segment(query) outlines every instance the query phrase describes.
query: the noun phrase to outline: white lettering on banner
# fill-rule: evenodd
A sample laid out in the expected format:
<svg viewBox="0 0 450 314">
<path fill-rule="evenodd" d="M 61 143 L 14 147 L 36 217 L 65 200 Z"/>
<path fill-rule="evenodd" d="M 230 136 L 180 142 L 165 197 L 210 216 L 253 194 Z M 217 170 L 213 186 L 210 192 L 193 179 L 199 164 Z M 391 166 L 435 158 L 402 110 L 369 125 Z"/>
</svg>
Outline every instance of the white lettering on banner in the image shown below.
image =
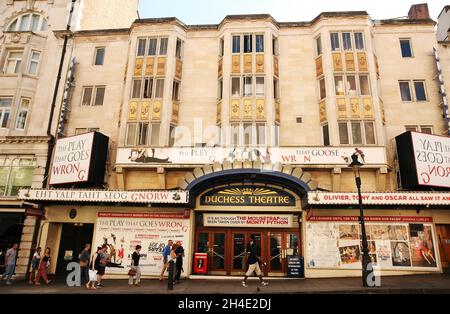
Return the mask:
<svg viewBox="0 0 450 314">
<path fill-rule="evenodd" d="M 262 148 L 226 148 L 214 147 L 206 148 L 178 147 L 168 148 L 150 149 L 144 148 L 140 149 L 120 148 L 118 150 L 116 164 L 123 164 L 143 165 L 156 164 L 210 164 L 215 162 L 234 161 L 246 161 L 244 160 L 267 162 L 280 162 L 284 164 L 318 164 L 341 165 L 348 165 L 351 161 L 351 155 L 355 152 L 355 148 L 337 148 L 313 147 L 297 148 L 277 147 L 261 149 Z M 361 149 L 365 164 L 372 165 L 386 164 L 385 148 L 381 147 L 368 147 Z"/>
<path fill-rule="evenodd" d="M 55 146 L 55 153 L 51 170 L 50 184 L 58 184 L 69 183 L 84 182 L 88 181 L 90 162 L 92 152 L 92 148 L 94 136 L 94 132 L 82 135 L 58 139 Z"/>
<path fill-rule="evenodd" d="M 450 205 L 450 193 L 446 192 L 433 192 L 425 193 L 415 192 L 404 192 L 382 193 L 371 192 L 369 193 L 363 193 L 361 197 L 365 205 L 443 205 L 441 206 Z M 334 193 L 330 192 L 316 192 L 308 192 L 308 204 L 312 205 L 329 204 L 338 204 L 347 205 L 358 204 L 359 197 L 357 193 L 342 193 L 338 192 Z"/>
<path fill-rule="evenodd" d="M 416 166 L 418 181 L 420 185 L 446 187 L 450 187 L 450 138 L 448 137 L 437 136 L 426 134 L 411 132 L 413 146 L 414 148 L 414 155 Z"/>
<path fill-rule="evenodd" d="M 293 215 L 265 215 L 229 214 L 203 214 L 204 222 L 204 227 L 257 227 L 280 228 L 289 228 L 293 227 Z"/>
<path fill-rule="evenodd" d="M 75 190 L 53 189 L 38 189 L 34 190 L 22 189 L 19 192 L 19 199 L 26 200 L 70 201 L 93 202 L 116 202 L 139 203 L 188 203 L 188 191 L 114 191 L 92 190 Z"/>
</svg>

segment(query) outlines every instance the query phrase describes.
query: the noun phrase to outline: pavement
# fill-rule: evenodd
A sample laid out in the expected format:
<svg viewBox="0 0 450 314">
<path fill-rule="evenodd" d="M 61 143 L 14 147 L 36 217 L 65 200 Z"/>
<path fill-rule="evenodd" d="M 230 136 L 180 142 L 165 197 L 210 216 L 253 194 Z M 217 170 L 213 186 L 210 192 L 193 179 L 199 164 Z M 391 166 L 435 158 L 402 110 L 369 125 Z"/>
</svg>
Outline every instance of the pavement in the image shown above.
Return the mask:
<svg viewBox="0 0 450 314">
<path fill-rule="evenodd" d="M 411 293 L 420 294 L 450 294 L 450 274 L 434 274 L 432 275 L 397 276 L 386 276 L 381 278 L 381 287 L 371 288 L 362 287 L 361 278 L 332 278 L 310 279 L 278 279 L 268 280 L 270 284 L 265 287 L 259 286 L 259 281 L 254 278 L 248 281 L 248 287 L 242 287 L 240 279 L 232 280 L 228 279 L 224 280 L 194 279 L 182 279 L 180 283 L 175 284 L 173 290 L 168 290 L 167 281 L 161 282 L 155 279 L 142 279 L 140 287 L 129 287 L 126 280 L 103 280 L 104 287 L 97 290 L 87 290 L 85 286 L 77 287 L 68 287 L 63 279 L 56 279 L 48 285 L 43 284 L 39 286 L 31 285 L 24 281 L 14 281 L 12 286 L 7 286 L 5 281 L 0 282 L 0 294 L 170 294 L 188 294 L 192 295 L 217 294 L 316 294 L 394 294 L 407 294 Z"/>
</svg>

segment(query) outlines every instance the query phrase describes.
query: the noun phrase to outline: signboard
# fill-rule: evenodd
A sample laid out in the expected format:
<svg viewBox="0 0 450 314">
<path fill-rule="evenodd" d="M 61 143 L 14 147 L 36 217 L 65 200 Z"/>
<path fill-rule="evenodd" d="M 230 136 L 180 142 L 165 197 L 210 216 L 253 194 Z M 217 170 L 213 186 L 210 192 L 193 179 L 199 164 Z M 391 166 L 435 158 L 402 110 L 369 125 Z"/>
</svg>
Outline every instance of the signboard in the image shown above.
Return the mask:
<svg viewBox="0 0 450 314">
<path fill-rule="evenodd" d="M 44 217 L 45 215 L 45 214 L 43 209 L 35 208 L 31 208 L 27 207 L 26 209 L 25 207 L 25 216 L 29 216 Z"/>
<path fill-rule="evenodd" d="M 403 188 L 422 186 L 450 188 L 450 137 L 446 137 L 420 133 L 414 132 L 407 132 L 396 137 L 398 159 L 399 161 L 401 182 Z"/>
<path fill-rule="evenodd" d="M 437 255 L 436 238 L 431 218 L 425 217 L 390 217 L 366 217 L 366 229 L 369 248 L 369 253 L 374 269 L 389 270 L 434 271 L 439 271 L 439 264 Z M 362 244 L 360 236 L 361 230 L 357 217 L 315 217 L 318 219 L 310 219 L 306 225 L 307 256 L 306 261 L 308 268 L 314 268 L 361 269 L 362 249 Z"/>
<path fill-rule="evenodd" d="M 50 176 L 50 185 L 55 185 L 79 183 L 89 183 L 97 185 L 102 185 L 104 181 L 104 176 L 106 161 L 108 150 L 108 144 L 109 138 L 98 132 L 85 133 L 86 134 L 58 139 L 56 143 L 54 153 Z"/>
<path fill-rule="evenodd" d="M 275 215 L 253 214 L 209 214 L 205 213 L 203 216 L 203 225 L 206 227 L 239 227 L 244 228 L 248 227 L 255 228 L 259 228 L 263 227 L 270 228 L 290 228 L 294 227 L 293 215 L 286 214 L 284 215 Z"/>
<path fill-rule="evenodd" d="M 362 195 L 362 200 L 364 205 L 439 205 L 446 206 L 450 205 L 450 193 L 440 192 L 391 192 L 393 193 L 364 192 Z M 308 204 L 313 205 L 357 205 L 359 197 L 357 193 L 323 192 L 308 192 Z"/>
<path fill-rule="evenodd" d="M 80 202 L 133 203 L 163 203 L 186 204 L 188 201 L 188 191 L 160 191 L 156 190 L 138 191 L 125 191 L 103 190 L 89 190 L 49 189 L 20 189 L 18 198 L 22 200 L 58 201 L 63 202 Z"/>
<path fill-rule="evenodd" d="M 384 147 L 347 148 L 335 147 L 284 147 L 262 148 L 257 147 L 251 148 L 201 147 L 174 147 L 172 148 L 139 148 L 135 149 L 127 148 L 119 148 L 118 150 L 116 163 L 122 165 L 132 165 L 185 164 L 201 165 L 227 161 L 261 161 L 263 164 L 267 162 L 297 165 L 347 165 L 351 163 L 351 156 L 357 149 L 363 158 L 364 165 L 377 165 L 386 164 L 386 156 Z"/>
<path fill-rule="evenodd" d="M 303 266 L 303 262 L 301 257 L 299 256 L 287 256 L 287 269 L 288 277 L 291 278 L 302 278 L 304 277 Z"/>
<path fill-rule="evenodd" d="M 186 271 L 186 261 L 190 259 L 189 231 L 189 219 L 184 219 L 182 214 L 158 213 L 99 213 L 96 224 L 95 240 L 92 247 L 95 247 L 107 244 L 111 262 L 106 269 L 106 274 L 119 274 L 126 275 L 128 272 L 132 254 L 135 250 L 136 245 L 142 245 L 140 264 L 142 275 L 148 275 L 159 276 L 163 263 L 162 253 L 169 240 L 180 241 L 185 251 L 185 257 L 183 260 L 183 267 Z"/>
<path fill-rule="evenodd" d="M 239 186 L 237 187 L 223 187 L 209 191 L 201 196 L 200 201 L 200 205 L 219 206 L 295 206 L 295 197 L 291 194 L 283 190 L 270 187 L 246 186 Z"/>
</svg>

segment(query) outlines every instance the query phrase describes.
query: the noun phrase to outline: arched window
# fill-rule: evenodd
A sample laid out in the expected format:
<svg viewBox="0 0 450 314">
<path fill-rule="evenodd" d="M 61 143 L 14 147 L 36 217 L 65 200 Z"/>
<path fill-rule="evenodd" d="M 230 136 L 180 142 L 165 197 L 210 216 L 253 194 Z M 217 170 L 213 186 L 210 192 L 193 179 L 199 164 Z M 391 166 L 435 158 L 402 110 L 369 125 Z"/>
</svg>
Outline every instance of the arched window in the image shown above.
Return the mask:
<svg viewBox="0 0 450 314">
<path fill-rule="evenodd" d="M 32 13 L 28 13 L 18 17 L 8 25 L 7 31 L 46 31 L 48 26 L 47 21 L 44 17 L 38 14 Z"/>
</svg>

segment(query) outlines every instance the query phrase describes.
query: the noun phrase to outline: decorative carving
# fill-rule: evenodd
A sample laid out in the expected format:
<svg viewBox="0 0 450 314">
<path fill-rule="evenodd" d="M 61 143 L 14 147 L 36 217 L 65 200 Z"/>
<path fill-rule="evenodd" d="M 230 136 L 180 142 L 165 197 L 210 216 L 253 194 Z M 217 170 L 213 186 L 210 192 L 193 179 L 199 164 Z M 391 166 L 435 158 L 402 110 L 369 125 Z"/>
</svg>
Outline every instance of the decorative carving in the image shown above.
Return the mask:
<svg viewBox="0 0 450 314">
<path fill-rule="evenodd" d="M 253 55 L 244 55 L 244 73 L 253 73 Z"/>
<path fill-rule="evenodd" d="M 347 118 L 347 109 L 346 98 L 342 98 L 340 97 L 336 99 L 338 112 L 338 118 Z"/>
<path fill-rule="evenodd" d="M 256 72 L 259 73 L 264 73 L 264 54 L 260 54 L 256 55 Z"/>
<path fill-rule="evenodd" d="M 358 61 L 358 65 L 359 71 L 368 71 L 368 68 L 366 54 L 365 52 L 358 52 L 357 55 Z"/>
<path fill-rule="evenodd" d="M 143 62 L 143 58 L 136 58 L 135 63 L 134 72 L 134 76 L 142 76 Z"/>
<path fill-rule="evenodd" d="M 235 99 L 231 101 L 230 119 L 232 120 L 236 120 L 240 119 L 240 100 Z"/>
<path fill-rule="evenodd" d="M 333 65 L 334 71 L 341 72 L 339 71 L 343 71 L 343 66 L 341 53 L 333 53 L 332 55 L 333 61 Z"/>
<path fill-rule="evenodd" d="M 350 99 L 351 117 L 354 118 L 360 118 L 360 113 L 359 98 L 357 97 L 351 97 Z"/>
<path fill-rule="evenodd" d="M 138 102 L 134 101 L 131 101 L 129 107 L 128 120 L 136 120 L 137 118 L 137 112 Z"/>
<path fill-rule="evenodd" d="M 222 103 L 220 102 L 218 102 L 217 105 L 216 123 L 219 124 L 221 123 L 221 115 Z"/>
<path fill-rule="evenodd" d="M 140 121 L 141 120 L 147 121 L 149 118 L 150 103 L 149 101 L 145 101 L 141 103 L 140 117 Z"/>
<path fill-rule="evenodd" d="M 240 73 L 240 55 L 233 55 L 232 58 L 232 73 Z"/>
<path fill-rule="evenodd" d="M 320 57 L 316 58 L 315 62 L 316 68 L 316 76 L 318 77 L 322 75 L 323 75 L 323 71 L 322 56 L 318 56 Z"/>
<path fill-rule="evenodd" d="M 245 99 L 244 102 L 244 107 L 243 118 L 246 120 L 253 119 L 253 103 L 251 99 Z"/>
<path fill-rule="evenodd" d="M 355 71 L 355 66 L 354 53 L 352 52 L 348 52 L 350 53 L 345 53 L 346 69 L 346 71 Z"/>
<path fill-rule="evenodd" d="M 181 80 L 182 76 L 182 67 L 183 63 L 180 59 L 176 59 L 176 65 L 175 78 L 176 78 L 180 80 Z"/>
<path fill-rule="evenodd" d="M 373 118 L 374 116 L 373 111 L 373 107 L 372 98 L 370 97 L 367 97 L 363 98 L 363 112 L 364 118 Z M 384 107 L 383 110 L 384 112 Z"/>
<path fill-rule="evenodd" d="M 260 120 L 264 120 L 266 119 L 265 110 L 265 100 L 263 99 L 257 99 L 256 102 L 256 119 Z"/>
<path fill-rule="evenodd" d="M 166 69 L 166 57 L 158 57 L 157 60 L 157 75 L 165 75 Z"/>
<path fill-rule="evenodd" d="M 278 57 L 274 56 L 273 58 L 274 62 L 274 75 L 278 77 L 279 77 L 279 62 Z"/>
<path fill-rule="evenodd" d="M 153 121 L 158 120 L 158 122 L 161 118 L 161 101 L 155 101 L 153 105 L 152 119 Z"/>
<path fill-rule="evenodd" d="M 218 78 L 221 78 L 223 74 L 223 58 L 221 58 L 218 63 Z"/>
<path fill-rule="evenodd" d="M 174 101 L 172 105 L 172 116 L 171 123 L 174 124 L 178 124 L 179 110 L 179 103 L 178 101 Z"/>
<path fill-rule="evenodd" d="M 324 100 L 319 103 L 320 122 L 321 123 L 326 122 L 327 120 L 326 105 L 326 101 Z"/>
<path fill-rule="evenodd" d="M 154 66 L 155 58 L 153 57 L 147 57 L 146 62 L 146 66 L 145 75 L 153 76 L 154 72 Z"/>
<path fill-rule="evenodd" d="M 275 122 L 280 123 L 280 102 L 279 100 L 275 100 Z"/>
</svg>

